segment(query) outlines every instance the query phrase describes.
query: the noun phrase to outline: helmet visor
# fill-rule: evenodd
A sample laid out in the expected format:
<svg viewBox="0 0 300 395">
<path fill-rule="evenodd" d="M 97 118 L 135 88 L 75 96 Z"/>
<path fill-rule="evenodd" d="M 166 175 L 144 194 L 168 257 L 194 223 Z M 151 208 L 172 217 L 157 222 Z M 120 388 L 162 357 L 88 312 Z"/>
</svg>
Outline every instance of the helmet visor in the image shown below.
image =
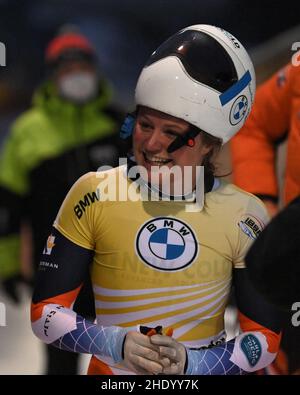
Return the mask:
<svg viewBox="0 0 300 395">
<path fill-rule="evenodd" d="M 174 35 L 162 44 L 150 57 L 145 66 L 146 67 L 164 58 L 171 56 L 175 56 L 180 59 L 186 71 L 193 79 L 210 87 L 222 93 L 238 81 L 238 76 L 233 61 L 229 55 L 216 39 L 203 32 L 195 30 L 185 30 Z"/>
</svg>

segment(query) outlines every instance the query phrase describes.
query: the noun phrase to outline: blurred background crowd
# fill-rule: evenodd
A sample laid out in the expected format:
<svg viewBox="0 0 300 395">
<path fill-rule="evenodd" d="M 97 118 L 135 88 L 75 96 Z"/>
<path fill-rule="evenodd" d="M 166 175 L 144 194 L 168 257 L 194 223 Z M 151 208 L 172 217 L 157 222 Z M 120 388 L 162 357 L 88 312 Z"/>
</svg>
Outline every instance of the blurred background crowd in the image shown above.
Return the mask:
<svg viewBox="0 0 300 395">
<path fill-rule="evenodd" d="M 26 129 L 26 120 L 22 119 L 16 126 L 15 120 L 32 106 L 32 98 L 39 88 L 49 80 L 58 86 L 61 77 L 68 73 L 69 64 L 64 57 L 64 42 L 49 50 L 49 45 L 58 34 L 69 32 L 86 37 L 87 43 L 77 43 L 78 51 L 72 55 L 72 66 L 81 71 L 97 71 L 97 83 L 101 84 L 101 94 L 96 92 L 88 101 L 92 102 L 104 97 L 107 88 L 111 95 L 107 102 L 101 104 L 101 116 L 104 122 L 111 122 L 112 138 L 116 134 L 124 115 L 133 108 L 134 88 L 140 70 L 151 53 L 159 43 L 183 27 L 201 23 L 217 25 L 231 32 L 241 41 L 249 52 L 255 65 L 258 85 L 290 61 L 294 53 L 291 45 L 298 42 L 300 51 L 300 22 L 299 17 L 300 5 L 293 1 L 259 1 L 243 2 L 235 0 L 148 0 L 0 0 L 0 41 L 6 46 L 6 67 L 0 67 L 0 149 L 4 146 L 13 127 L 18 128 L 17 135 Z M 43 347 L 30 331 L 28 304 L 31 289 L 25 284 L 31 282 L 31 271 L 27 264 L 34 255 L 28 246 L 31 242 L 32 234 L 25 221 L 21 224 L 22 266 L 24 281 L 12 284 L 7 282 L 0 286 L 0 302 L 6 305 L 6 326 L 0 326 L 0 374 L 44 374 L 47 370 Z M 26 202 L 27 213 L 38 207 L 40 211 L 47 210 L 47 200 L 43 208 L 38 206 L 42 199 L 37 191 L 45 174 L 45 159 L 52 159 L 48 166 L 58 173 L 65 162 L 54 162 L 59 157 L 47 151 L 47 137 L 42 136 L 43 130 L 39 130 L 39 135 L 45 143 L 46 148 L 39 146 L 26 154 L 30 157 L 30 171 L 34 169 L 34 175 L 17 175 L 20 163 L 10 164 L 15 160 L 13 155 L 7 160 L 0 181 L 8 200 L 18 208 L 22 204 L 18 197 L 33 194 L 30 203 Z M 59 193 L 59 200 L 64 196 L 70 185 L 83 173 L 102 163 L 91 162 L 82 153 L 82 144 L 85 151 L 90 150 L 96 155 L 95 147 L 101 139 L 101 146 L 116 148 L 109 157 L 105 157 L 110 164 L 116 164 L 114 156 L 125 152 L 126 148 L 119 145 L 117 140 L 107 140 L 110 136 L 93 134 L 93 124 L 79 143 L 69 140 L 63 143 L 66 150 L 57 149 L 59 153 L 69 154 L 68 160 L 78 164 L 78 169 L 68 179 L 67 185 Z M 276 173 L 280 189 L 283 182 L 285 165 L 285 143 L 276 144 Z M 225 146 L 220 154 L 219 163 L 220 173 L 231 173 L 233 169 L 229 147 Z M 88 111 L 88 123 L 93 121 L 93 109 Z M 5 214 L 0 210 L 0 225 L 5 223 Z M 9 171 L 16 176 L 16 181 L 8 180 Z M 39 234 L 39 225 L 34 217 L 32 222 Z M 85 363 L 84 358 L 79 371 L 84 373 Z M 55 213 L 60 201 L 50 209 Z M 49 185 L 48 197 L 55 186 Z M 233 316 L 228 315 L 229 327 Z M 61 130 L 57 129 L 58 136 L 65 132 Z M 37 148 L 43 153 L 39 156 L 36 152 Z M 38 156 L 33 162 L 32 154 Z M 40 251 L 39 241 L 35 240 Z M 279 202 L 282 196 L 279 190 Z"/>
<path fill-rule="evenodd" d="M 261 64 L 274 55 L 286 51 L 283 58 L 275 61 L 284 63 L 291 54 L 291 44 L 285 34 L 292 33 L 299 23 L 299 5 L 290 1 L 262 1 L 241 2 L 234 0 L 214 0 L 210 1 L 192 0 L 181 1 L 177 0 L 154 0 L 150 2 L 135 0 L 45 0 L 41 1 L 35 0 L 0 0 L 1 13 L 0 36 L 7 49 L 7 67 L 0 70 L 1 97 L 1 118 L 7 114 L 29 105 L 33 89 L 45 77 L 44 68 L 44 51 L 49 41 L 64 24 L 75 24 L 82 33 L 88 36 L 97 50 L 100 60 L 102 73 L 108 78 L 115 88 L 114 100 L 126 110 L 132 102 L 135 83 L 140 69 L 151 52 L 163 40 L 180 28 L 200 22 L 220 26 L 236 35 L 252 54 L 264 44 L 270 44 L 263 49 L 264 56 L 259 52 L 254 62 Z M 269 70 L 277 68 L 273 60 Z M 296 41 L 297 34 L 291 36 L 292 40 Z M 1 137 L 6 132 L 1 128 Z"/>
</svg>

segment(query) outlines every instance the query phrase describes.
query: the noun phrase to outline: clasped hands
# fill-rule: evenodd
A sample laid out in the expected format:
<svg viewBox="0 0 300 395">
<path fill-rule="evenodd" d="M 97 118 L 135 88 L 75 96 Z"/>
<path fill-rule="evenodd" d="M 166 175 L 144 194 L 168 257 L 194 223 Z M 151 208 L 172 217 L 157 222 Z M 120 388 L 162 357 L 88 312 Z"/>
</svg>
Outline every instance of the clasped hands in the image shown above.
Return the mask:
<svg viewBox="0 0 300 395">
<path fill-rule="evenodd" d="M 184 374 L 184 369 L 186 361 L 186 350 L 184 346 L 171 337 L 163 335 L 157 334 L 150 336 L 145 335 L 138 332 L 131 331 L 127 333 L 124 344 L 124 362 L 127 368 L 139 374 L 166 374 L 179 375 Z"/>
</svg>

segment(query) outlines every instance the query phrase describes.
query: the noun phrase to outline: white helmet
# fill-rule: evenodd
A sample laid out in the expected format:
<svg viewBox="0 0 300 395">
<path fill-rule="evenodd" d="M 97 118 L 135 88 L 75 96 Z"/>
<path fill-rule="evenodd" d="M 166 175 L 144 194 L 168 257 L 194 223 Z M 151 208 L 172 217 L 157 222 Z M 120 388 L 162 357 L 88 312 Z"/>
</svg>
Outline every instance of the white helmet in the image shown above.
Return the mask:
<svg viewBox="0 0 300 395">
<path fill-rule="evenodd" d="M 210 134 L 221 139 L 225 143 L 241 128 L 249 113 L 254 99 L 256 83 L 253 65 L 245 49 L 235 37 L 223 29 L 214 26 L 198 24 L 185 28 L 169 38 L 153 53 L 140 74 L 136 88 L 135 97 L 136 105 L 143 105 L 182 119 Z"/>
</svg>

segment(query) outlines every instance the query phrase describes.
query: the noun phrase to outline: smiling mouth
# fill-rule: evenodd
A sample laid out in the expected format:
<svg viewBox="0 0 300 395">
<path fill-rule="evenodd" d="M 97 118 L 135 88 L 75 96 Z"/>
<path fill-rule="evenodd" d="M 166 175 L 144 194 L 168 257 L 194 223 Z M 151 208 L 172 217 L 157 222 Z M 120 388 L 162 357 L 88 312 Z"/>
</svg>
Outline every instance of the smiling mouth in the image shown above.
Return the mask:
<svg viewBox="0 0 300 395">
<path fill-rule="evenodd" d="M 173 159 L 163 158 L 159 157 L 155 155 L 148 154 L 144 152 L 143 151 L 143 156 L 146 163 L 148 163 L 152 165 L 161 166 L 166 165 L 166 164 L 171 162 L 172 160 Z"/>
</svg>

